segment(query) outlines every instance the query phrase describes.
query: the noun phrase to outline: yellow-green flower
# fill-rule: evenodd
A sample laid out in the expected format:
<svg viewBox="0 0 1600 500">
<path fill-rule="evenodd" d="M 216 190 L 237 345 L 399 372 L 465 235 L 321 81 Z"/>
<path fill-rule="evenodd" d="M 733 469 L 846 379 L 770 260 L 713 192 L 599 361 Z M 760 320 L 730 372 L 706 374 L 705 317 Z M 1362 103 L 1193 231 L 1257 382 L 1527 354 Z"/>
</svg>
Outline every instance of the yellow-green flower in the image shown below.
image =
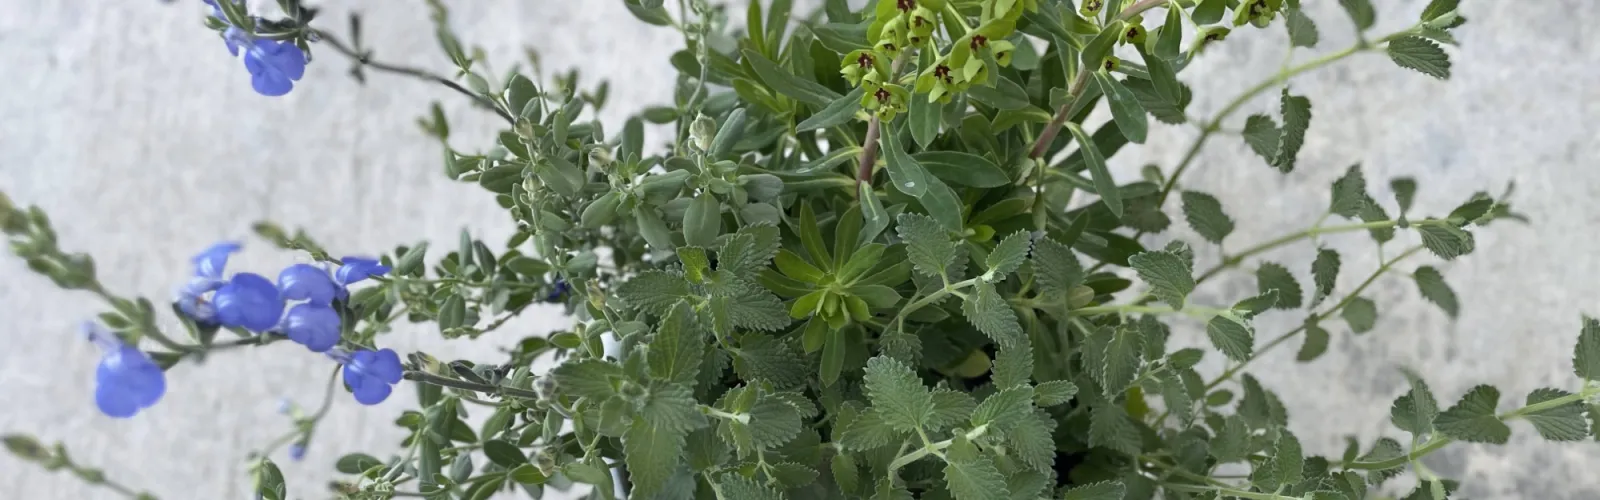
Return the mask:
<svg viewBox="0 0 1600 500">
<path fill-rule="evenodd" d="M 842 61 L 840 72 L 852 86 L 858 86 L 865 80 L 878 81 L 888 74 L 888 65 L 885 61 L 885 57 L 873 51 L 865 49 L 858 49 L 847 54 Z"/>
</svg>

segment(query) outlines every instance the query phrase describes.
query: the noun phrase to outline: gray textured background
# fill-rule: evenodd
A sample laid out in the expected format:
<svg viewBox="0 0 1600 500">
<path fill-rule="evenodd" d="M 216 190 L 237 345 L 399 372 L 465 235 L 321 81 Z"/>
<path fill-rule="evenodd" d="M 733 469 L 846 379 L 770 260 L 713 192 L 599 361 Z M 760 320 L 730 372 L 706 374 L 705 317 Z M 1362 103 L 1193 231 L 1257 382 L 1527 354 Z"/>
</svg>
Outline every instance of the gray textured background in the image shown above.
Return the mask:
<svg viewBox="0 0 1600 500">
<path fill-rule="evenodd" d="M 497 238 L 508 235 L 509 221 L 479 188 L 444 180 L 437 149 L 412 123 L 429 98 L 444 101 L 461 150 L 483 146 L 494 121 L 441 88 L 377 73 L 364 88 L 344 76 L 345 62 L 324 51 L 289 97 L 263 98 L 250 91 L 247 73 L 199 23 L 198 1 L 163 7 L 152 1 L 111 2 L 6 0 L 0 6 L 0 187 L 20 203 L 41 205 L 55 216 L 64 248 L 94 252 L 107 286 L 126 293 L 165 298 L 187 273 L 187 256 L 219 238 L 249 239 L 249 223 L 264 218 L 307 228 L 335 252 L 368 253 L 423 238 L 450 240 L 464 226 Z M 1233 136 L 1215 140 L 1185 179 L 1192 187 L 1221 195 L 1240 227 L 1228 242 L 1237 249 L 1310 224 L 1325 207 L 1327 186 L 1350 163 L 1362 162 L 1379 198 L 1389 200 L 1383 180 L 1401 173 L 1420 177 L 1419 213 L 1442 213 L 1474 191 L 1518 182 L 1517 208 L 1535 219 L 1532 226 L 1503 225 L 1479 233 L 1476 254 L 1441 266 L 1465 306 L 1455 322 L 1420 299 L 1403 275 L 1384 277 L 1370 294 L 1383 304 L 1377 330 L 1356 338 L 1337 322 L 1329 356 L 1298 366 L 1288 346 L 1251 369 L 1289 405 L 1294 429 L 1313 453 L 1338 454 L 1344 434 L 1401 436 L 1387 421 L 1388 402 L 1405 390 L 1399 366 L 1418 369 L 1447 403 L 1477 383 L 1498 383 L 1508 407 L 1536 386 L 1574 387 L 1567 361 L 1582 313 L 1599 314 L 1600 262 L 1593 252 L 1600 215 L 1600 175 L 1591 162 L 1600 152 L 1600 37 L 1582 32 L 1600 22 L 1600 4 L 1581 0 L 1469 2 L 1452 80 L 1443 83 L 1393 66 L 1381 55 L 1365 55 L 1294 81 L 1294 90 L 1312 97 L 1316 114 L 1298 171 L 1285 177 L 1269 169 Z M 0 403 L 0 430 L 65 441 L 81 461 L 104 468 L 111 477 L 175 500 L 245 497 L 244 456 L 288 429 L 288 419 L 274 412 L 280 397 L 315 405 L 331 362 L 290 347 L 218 356 L 209 365 L 174 368 L 165 400 L 132 420 L 111 420 L 96 413 L 90 397 L 96 349 L 78 336 L 76 324 L 101 308 L 87 297 L 61 292 L 11 258 L 0 258 Z M 673 31 L 633 24 L 617 0 L 451 2 L 454 24 L 505 68 L 525 44 L 541 50 L 547 72 L 580 65 L 586 77 L 612 79 L 611 103 L 602 117 L 615 127 L 631 108 L 667 102 L 668 56 L 681 43 Z M 1508 446 L 1457 445 L 1430 462 L 1439 473 L 1466 480 L 1470 498 L 1597 498 L 1600 445 L 1540 443 L 1524 423 Z M 389 423 L 413 401 L 406 389 L 382 406 L 364 408 L 340 396 L 304 463 L 283 463 L 296 498 L 321 498 L 335 458 L 349 451 L 391 452 L 401 434 Z M 1197 92 L 1194 114 L 1212 113 L 1240 89 L 1271 74 L 1282 60 L 1285 35 L 1276 27 L 1237 33 L 1182 76 Z M 396 2 L 390 9 L 366 5 L 368 40 L 384 60 L 444 70 L 419 2 Z M 545 311 L 478 343 L 438 341 L 427 330 L 405 329 L 383 340 L 398 350 L 425 348 L 445 356 L 492 358 L 498 345 L 566 324 L 555 312 Z M 112 498 L 65 475 L 52 475 L 0 456 L 0 498 Z M 1157 126 L 1145 148 L 1125 150 L 1113 160 L 1119 176 L 1130 178 L 1148 161 L 1171 168 L 1196 132 L 1192 128 Z M 1366 236 L 1346 233 L 1325 240 L 1346 253 L 1341 288 L 1347 290 L 1376 265 Z M 1315 3 L 1326 53 L 1353 41 L 1348 23 L 1332 1 Z M 253 240 L 233 269 L 274 270 L 297 257 Z M 1253 292 L 1254 279 L 1238 271 L 1210 286 L 1197 300 L 1219 302 Z M 1381 1 L 1378 33 L 1406 26 L 1424 1 Z M 1306 278 L 1312 247 L 1303 244 L 1268 254 Z M 1260 319 L 1264 336 L 1291 329 L 1299 315 L 1273 312 Z M 350 2 L 331 2 L 323 26 L 340 31 Z M 1244 113 L 1274 106 L 1264 99 Z"/>
</svg>

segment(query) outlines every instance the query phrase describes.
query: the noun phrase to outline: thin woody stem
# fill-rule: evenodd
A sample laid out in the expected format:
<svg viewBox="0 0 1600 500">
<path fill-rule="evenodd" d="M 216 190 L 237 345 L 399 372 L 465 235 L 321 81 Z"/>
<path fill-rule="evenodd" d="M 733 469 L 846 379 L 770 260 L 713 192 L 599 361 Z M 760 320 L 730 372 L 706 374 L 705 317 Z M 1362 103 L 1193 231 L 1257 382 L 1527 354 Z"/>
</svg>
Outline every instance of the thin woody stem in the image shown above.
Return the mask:
<svg viewBox="0 0 1600 500">
<path fill-rule="evenodd" d="M 874 113 L 869 119 L 868 128 L 863 141 L 856 178 L 858 183 L 870 183 L 879 149 L 879 140 L 881 133 L 881 119 Z M 914 50 L 909 48 L 901 51 L 894 60 L 891 66 L 891 82 L 896 77 L 908 59 L 909 54 Z"/>
<path fill-rule="evenodd" d="M 450 79 L 421 69 L 384 63 L 370 59 L 370 54 L 358 52 L 345 44 L 334 35 L 323 30 L 311 28 L 310 31 L 336 51 L 362 66 L 385 72 L 407 76 L 440 84 L 471 98 L 480 105 L 493 111 L 508 123 L 515 123 L 515 118 L 506 111 L 495 105 L 492 101 L 465 88 Z"/>
</svg>

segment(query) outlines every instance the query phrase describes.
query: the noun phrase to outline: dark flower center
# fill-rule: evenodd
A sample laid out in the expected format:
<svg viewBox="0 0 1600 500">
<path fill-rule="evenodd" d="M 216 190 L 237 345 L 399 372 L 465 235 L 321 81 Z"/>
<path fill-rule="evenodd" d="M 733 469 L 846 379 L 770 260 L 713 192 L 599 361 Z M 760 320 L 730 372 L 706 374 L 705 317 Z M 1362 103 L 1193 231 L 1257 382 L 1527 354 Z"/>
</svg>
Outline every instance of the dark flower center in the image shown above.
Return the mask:
<svg viewBox="0 0 1600 500">
<path fill-rule="evenodd" d="M 977 35 L 975 34 L 972 38 L 970 44 L 970 49 L 976 50 L 985 47 L 987 44 L 987 38 L 982 35 Z"/>
</svg>

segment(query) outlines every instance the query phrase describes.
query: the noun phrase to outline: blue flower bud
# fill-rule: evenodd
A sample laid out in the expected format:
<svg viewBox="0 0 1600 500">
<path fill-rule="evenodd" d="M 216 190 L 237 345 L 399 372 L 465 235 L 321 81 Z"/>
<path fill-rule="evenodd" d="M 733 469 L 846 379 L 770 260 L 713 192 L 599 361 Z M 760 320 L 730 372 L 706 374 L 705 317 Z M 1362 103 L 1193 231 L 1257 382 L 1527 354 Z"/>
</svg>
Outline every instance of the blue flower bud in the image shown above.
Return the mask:
<svg viewBox="0 0 1600 500">
<path fill-rule="evenodd" d="M 278 325 L 285 306 L 277 288 L 271 281 L 257 274 L 251 273 L 237 273 L 229 282 L 218 289 L 213 298 L 218 320 L 223 326 L 240 327 L 258 333 L 267 331 Z"/>
<path fill-rule="evenodd" d="M 343 376 L 346 384 L 352 391 L 357 401 L 365 405 L 375 405 L 386 399 L 392 391 L 391 385 L 398 383 L 402 378 L 403 368 L 395 351 L 386 348 L 379 351 L 364 350 L 353 353 L 343 369 Z"/>
<path fill-rule="evenodd" d="M 304 52 L 292 42 L 258 39 L 244 53 L 245 66 L 252 76 L 252 87 L 260 94 L 266 96 L 280 96 L 286 94 L 292 89 L 294 81 L 298 81 L 303 75 L 308 61 Z"/>
<path fill-rule="evenodd" d="M 302 443 L 297 442 L 290 445 L 288 452 L 291 459 L 295 461 L 299 461 L 303 459 L 306 453 L 306 446 Z"/>
<path fill-rule="evenodd" d="M 341 322 L 338 313 L 329 306 L 315 303 L 304 303 L 291 308 L 283 321 L 283 331 L 291 340 L 304 346 L 313 352 L 326 352 L 339 342 L 341 335 Z"/>
<path fill-rule="evenodd" d="M 325 270 L 309 264 L 296 264 L 284 269 L 278 277 L 278 287 L 284 300 L 307 300 L 312 303 L 326 305 L 331 303 L 337 294 L 338 288 Z"/>
<path fill-rule="evenodd" d="M 108 331 L 96 324 L 86 323 L 84 327 L 92 341 L 101 346 L 104 352 L 96 370 L 95 402 L 97 406 L 105 415 L 117 418 L 127 418 L 156 403 L 164 394 L 166 388 L 164 372 L 146 354 L 135 347 L 124 343 Z"/>
<path fill-rule="evenodd" d="M 195 276 L 207 278 L 214 280 L 220 280 L 230 255 L 240 250 L 241 246 L 238 242 L 218 242 L 193 257 L 194 271 Z"/>
<path fill-rule="evenodd" d="M 335 280 L 338 284 L 346 286 L 356 283 L 373 276 L 382 276 L 391 270 L 389 266 L 382 265 L 379 260 L 359 257 L 344 257 L 341 261 L 342 265 L 335 273 Z"/>
</svg>

